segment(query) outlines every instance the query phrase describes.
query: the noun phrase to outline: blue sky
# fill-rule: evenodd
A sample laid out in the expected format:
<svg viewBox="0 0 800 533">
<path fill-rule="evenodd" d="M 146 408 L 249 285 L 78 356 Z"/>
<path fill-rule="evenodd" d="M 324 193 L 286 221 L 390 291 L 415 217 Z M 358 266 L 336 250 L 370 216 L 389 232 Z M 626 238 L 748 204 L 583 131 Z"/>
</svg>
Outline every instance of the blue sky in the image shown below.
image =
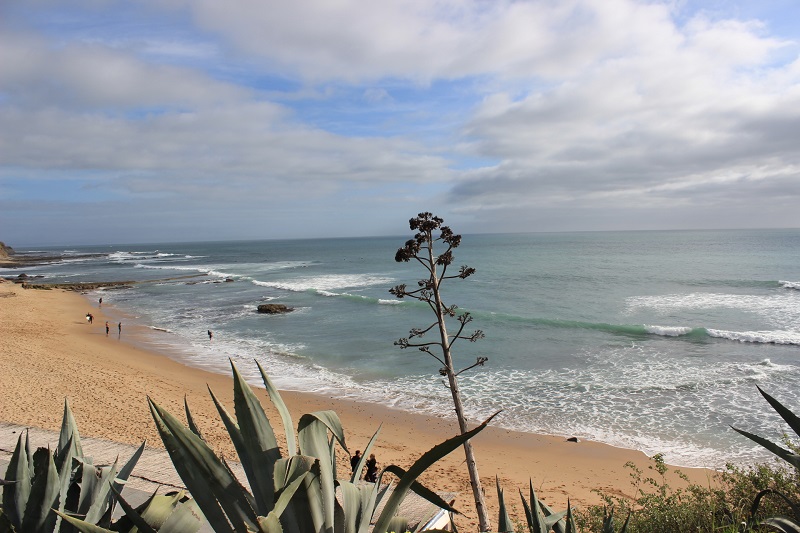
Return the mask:
<svg viewBox="0 0 800 533">
<path fill-rule="evenodd" d="M 407 220 L 421 210 L 436 212 L 459 232 L 549 231 L 800 227 L 800 3 L 793 1 L 470 0 L 370 1 L 197 0 L 85 1 L 5 0 L 0 7 L 0 237 L 13 246 L 405 234 Z"/>
</svg>

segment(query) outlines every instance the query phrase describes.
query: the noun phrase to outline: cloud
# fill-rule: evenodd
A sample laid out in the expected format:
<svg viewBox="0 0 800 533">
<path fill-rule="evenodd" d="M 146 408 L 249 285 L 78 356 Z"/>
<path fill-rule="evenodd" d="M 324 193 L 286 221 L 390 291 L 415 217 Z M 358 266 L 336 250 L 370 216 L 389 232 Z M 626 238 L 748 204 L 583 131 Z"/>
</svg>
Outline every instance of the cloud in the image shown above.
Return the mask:
<svg viewBox="0 0 800 533">
<path fill-rule="evenodd" d="M 800 214 L 792 214 L 787 198 L 797 200 L 800 163 L 800 62 L 797 42 L 772 31 L 769 21 L 694 8 L 691 2 L 612 0 L 523 1 L 411 0 L 272 1 L 146 0 L 120 5 L 99 0 L 75 1 L 67 10 L 60 2 L 6 2 L 0 23 L 0 185 L 8 208 L 23 215 L 39 183 L 58 184 L 68 210 L 69 201 L 115 202 L 133 225 L 137 214 L 179 207 L 185 217 L 232 228 L 260 206 L 309 212 L 308 233 L 325 232 L 337 216 L 352 229 L 410 205 L 460 217 L 466 229 L 504 231 L 523 221 L 533 229 L 620 228 L 624 226 L 763 223 L 800 226 Z M 759 219 L 759 212 L 772 208 L 776 215 Z M 371 212 L 373 219 L 352 212 L 355 208 Z M 176 213 L 170 223 L 185 227 Z"/>
</svg>

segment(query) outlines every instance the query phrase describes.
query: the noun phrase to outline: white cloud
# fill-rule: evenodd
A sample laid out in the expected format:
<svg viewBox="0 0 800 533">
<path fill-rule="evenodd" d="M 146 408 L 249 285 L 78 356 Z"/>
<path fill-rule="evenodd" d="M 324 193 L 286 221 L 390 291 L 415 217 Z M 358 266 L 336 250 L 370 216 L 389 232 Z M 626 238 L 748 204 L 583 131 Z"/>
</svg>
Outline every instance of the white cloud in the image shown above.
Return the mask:
<svg viewBox="0 0 800 533">
<path fill-rule="evenodd" d="M 336 206 L 346 194 L 389 202 L 397 198 L 427 200 L 481 220 L 509 221 L 490 230 L 504 230 L 531 208 L 552 217 L 546 225 L 586 223 L 596 230 L 600 219 L 610 227 L 636 220 L 644 208 L 660 211 L 649 221 L 704 221 L 677 208 L 702 208 L 723 220 L 725 207 L 754 205 L 748 216 L 799 195 L 800 67 L 797 42 L 773 36 L 768 22 L 705 11 L 687 12 L 686 3 L 622 0 L 510 1 L 310 0 L 306 2 L 239 0 L 146 0 L 126 5 L 125 16 L 114 15 L 115 2 L 77 2 L 67 17 L 58 2 L 7 3 L 0 41 L 0 188 L 13 194 L 32 181 L 77 179 L 130 200 L 158 197 L 183 198 L 231 212 L 261 196 L 285 206 L 310 195 Z M 775 220 L 800 226 L 787 208 Z M 113 24 L 125 25 L 116 35 Z"/>
</svg>

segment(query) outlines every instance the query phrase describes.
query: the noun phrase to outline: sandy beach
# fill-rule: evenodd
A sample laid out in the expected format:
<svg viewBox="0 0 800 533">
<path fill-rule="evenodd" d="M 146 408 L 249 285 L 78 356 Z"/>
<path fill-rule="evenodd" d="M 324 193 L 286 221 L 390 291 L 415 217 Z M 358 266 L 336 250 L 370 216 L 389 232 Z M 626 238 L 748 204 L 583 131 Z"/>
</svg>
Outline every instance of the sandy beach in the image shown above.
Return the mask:
<svg viewBox="0 0 800 533">
<path fill-rule="evenodd" d="M 187 366 L 168 357 L 140 348 L 135 341 L 146 333 L 142 327 L 124 320 L 121 333 L 115 320 L 106 336 L 105 321 L 111 319 L 97 303 L 77 293 L 54 290 L 27 290 L 10 282 L 0 282 L 0 359 L 4 368 L 0 375 L 0 420 L 50 429 L 59 428 L 65 397 L 70 400 L 81 434 L 136 444 L 146 439 L 150 446 L 162 447 L 146 403 L 147 395 L 182 419 L 184 395 L 206 439 L 224 456 L 236 457 L 209 395 L 209 386 L 227 406 L 232 406 L 232 383 L 229 375 L 222 375 Z M 530 478 L 542 499 L 558 509 L 566 508 L 567 497 L 577 506 L 601 502 L 597 491 L 629 495 L 634 492 L 625 464 L 630 461 L 645 471 L 652 462 L 642 453 L 593 442 L 567 442 L 564 438 L 515 432 L 489 427 L 474 439 L 477 459 L 493 520 L 497 517 L 494 479 L 497 475 L 510 503 L 519 510 L 517 488 L 526 490 Z M 296 422 L 303 413 L 333 408 L 343 421 L 349 450 L 362 449 L 379 425 L 383 425 L 375 452 L 381 467 L 392 463 L 408 468 L 419 455 L 457 432 L 456 421 L 405 413 L 375 405 L 288 391 L 284 396 Z M 435 490 L 460 492 L 456 507 L 465 514 L 457 523 L 473 531 L 477 522 L 472 504 L 463 453 L 460 448 L 431 469 L 421 481 Z M 682 469 L 692 482 L 704 485 L 712 483 L 712 472 L 702 469 Z M 283 432 L 262 389 L 260 397 L 279 435 Z M 667 480 L 675 487 L 683 483 L 673 474 Z M 94 314 L 93 324 L 86 323 L 86 312 Z"/>
</svg>

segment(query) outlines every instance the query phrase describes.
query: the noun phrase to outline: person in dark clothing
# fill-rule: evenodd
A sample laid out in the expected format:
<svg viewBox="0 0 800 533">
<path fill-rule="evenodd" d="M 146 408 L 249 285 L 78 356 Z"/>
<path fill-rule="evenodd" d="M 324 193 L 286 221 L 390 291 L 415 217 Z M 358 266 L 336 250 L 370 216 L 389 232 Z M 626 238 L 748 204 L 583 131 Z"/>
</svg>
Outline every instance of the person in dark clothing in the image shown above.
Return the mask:
<svg viewBox="0 0 800 533">
<path fill-rule="evenodd" d="M 370 456 L 366 464 L 366 470 L 365 481 L 373 483 L 377 481 L 377 462 L 374 454 L 370 454 Z"/>
<path fill-rule="evenodd" d="M 350 458 L 351 470 L 354 474 L 361 458 L 361 454 L 360 450 L 356 450 L 355 454 Z M 359 477 L 360 479 L 360 474 Z"/>
</svg>

